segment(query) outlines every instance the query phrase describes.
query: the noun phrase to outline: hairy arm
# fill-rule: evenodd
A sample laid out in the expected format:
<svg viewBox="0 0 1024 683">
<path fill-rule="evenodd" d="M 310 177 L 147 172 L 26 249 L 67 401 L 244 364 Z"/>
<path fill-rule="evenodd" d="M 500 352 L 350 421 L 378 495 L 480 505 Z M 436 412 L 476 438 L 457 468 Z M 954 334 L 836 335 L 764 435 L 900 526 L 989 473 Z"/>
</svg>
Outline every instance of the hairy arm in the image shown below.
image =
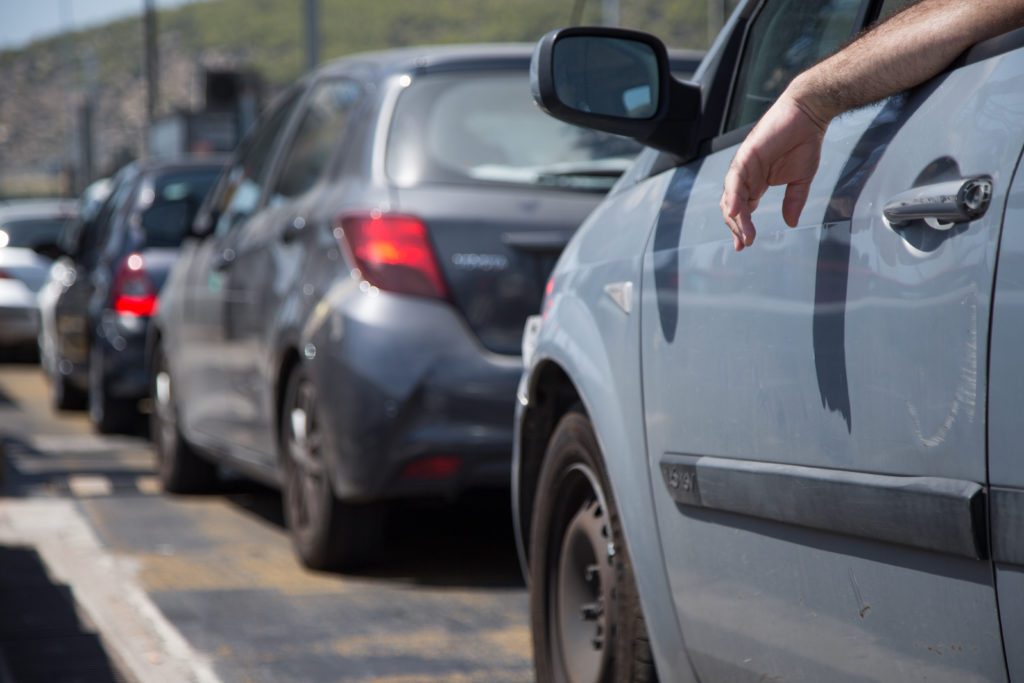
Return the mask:
<svg viewBox="0 0 1024 683">
<path fill-rule="evenodd" d="M 921 83 L 941 72 L 959 55 L 974 44 L 1024 25 L 1024 0 L 922 0 L 859 36 L 848 46 L 795 78 L 742 143 L 727 173 L 721 207 L 726 224 L 733 233 L 736 250 L 752 245 L 756 232 L 751 216 L 764 192 L 774 185 L 787 185 L 783 206 L 783 217 L 787 224 L 794 227 L 807 200 L 810 186 L 818 166 L 822 140 L 830 121 L 841 113 L 872 103 Z"/>
</svg>

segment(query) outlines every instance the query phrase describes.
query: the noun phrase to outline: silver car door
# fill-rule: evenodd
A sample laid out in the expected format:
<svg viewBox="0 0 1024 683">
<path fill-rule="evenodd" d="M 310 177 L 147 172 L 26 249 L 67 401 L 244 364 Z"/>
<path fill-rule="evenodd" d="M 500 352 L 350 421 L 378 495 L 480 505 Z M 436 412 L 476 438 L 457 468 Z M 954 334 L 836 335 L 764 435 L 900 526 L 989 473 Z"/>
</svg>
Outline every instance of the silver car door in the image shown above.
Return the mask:
<svg viewBox="0 0 1024 683">
<path fill-rule="evenodd" d="M 652 489 L 673 597 L 691 657 L 702 680 L 1002 680 L 1006 677 L 984 517 L 986 361 L 990 297 L 1003 204 L 1024 134 L 1012 117 L 1023 102 L 1015 60 L 999 56 L 963 66 L 917 91 L 842 117 L 828 130 L 819 171 L 799 227 L 787 229 L 781 219 L 782 189 L 769 191 L 754 217 L 760 233 L 754 247 L 736 254 L 717 208 L 723 179 L 736 146 L 727 146 L 676 172 L 645 260 L 642 293 L 643 380 Z M 936 229 L 917 219 L 895 228 L 882 217 L 884 208 L 908 190 L 941 196 L 944 183 L 984 178 L 991 182 L 990 206 L 982 218 Z"/>
<path fill-rule="evenodd" d="M 1021 353 L 1024 343 L 1024 235 L 1020 228 L 1024 221 L 1024 178 L 1018 170 L 1010 188 L 1003 223 L 1006 227 L 1001 236 L 992 320 L 991 347 L 989 363 L 988 424 L 991 535 L 1002 627 L 1009 671 L 1011 680 L 1024 680 L 1024 512 L 1024 460 L 1020 456 L 1020 410 L 1024 396 L 1024 360 Z M 1009 80 L 1004 82 L 1005 94 L 998 102 L 1008 112 L 1022 112 L 1018 85 Z M 1024 73 L 1024 51 L 1018 50 L 1004 59 L 1017 65 L 1017 73 Z M 1005 142 L 1012 145 L 1013 137 Z"/>
</svg>

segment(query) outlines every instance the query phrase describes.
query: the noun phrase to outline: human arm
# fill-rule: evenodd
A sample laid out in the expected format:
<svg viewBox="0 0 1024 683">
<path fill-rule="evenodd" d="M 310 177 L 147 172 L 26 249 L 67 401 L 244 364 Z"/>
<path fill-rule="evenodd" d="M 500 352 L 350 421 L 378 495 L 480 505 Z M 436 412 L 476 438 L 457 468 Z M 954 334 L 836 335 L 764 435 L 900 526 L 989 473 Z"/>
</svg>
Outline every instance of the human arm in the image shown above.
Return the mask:
<svg viewBox="0 0 1024 683">
<path fill-rule="evenodd" d="M 787 185 L 782 210 L 785 223 L 796 227 L 818 167 L 823 138 L 831 120 L 843 112 L 861 107 L 917 85 L 938 74 L 971 45 L 1024 25 L 1024 0 L 923 0 L 864 33 L 843 49 L 796 77 L 753 129 L 738 150 L 727 173 L 720 205 L 724 220 L 732 233 L 737 252 L 753 243 L 756 233 L 751 215 L 770 186 Z"/>
</svg>

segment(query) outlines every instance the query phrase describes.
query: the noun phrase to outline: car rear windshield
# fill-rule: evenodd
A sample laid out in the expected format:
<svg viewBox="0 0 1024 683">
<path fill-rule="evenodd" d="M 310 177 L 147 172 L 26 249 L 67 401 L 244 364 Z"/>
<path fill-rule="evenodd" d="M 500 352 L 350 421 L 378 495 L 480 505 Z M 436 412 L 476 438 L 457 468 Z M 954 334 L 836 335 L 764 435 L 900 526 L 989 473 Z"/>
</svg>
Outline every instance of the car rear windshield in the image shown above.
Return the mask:
<svg viewBox="0 0 1024 683">
<path fill-rule="evenodd" d="M 388 175 L 397 186 L 407 187 L 430 182 L 473 184 L 512 183 L 522 185 L 541 185 L 587 191 L 607 192 L 642 147 L 637 143 L 625 138 L 578 127 L 555 120 L 539 110 L 532 100 L 526 71 L 469 72 L 461 71 L 430 74 L 414 78 L 398 99 L 389 136 L 386 165 Z"/>
<path fill-rule="evenodd" d="M 0 225 L 0 246 L 32 248 L 48 244 L 56 244 L 67 219 L 63 218 L 40 218 L 11 220 Z"/>
<path fill-rule="evenodd" d="M 186 235 L 200 204 L 217 179 L 219 172 L 219 168 L 205 168 L 169 173 L 157 177 L 154 182 L 152 203 L 142 213 L 142 225 L 145 235 L 146 247 L 178 247 Z"/>
</svg>

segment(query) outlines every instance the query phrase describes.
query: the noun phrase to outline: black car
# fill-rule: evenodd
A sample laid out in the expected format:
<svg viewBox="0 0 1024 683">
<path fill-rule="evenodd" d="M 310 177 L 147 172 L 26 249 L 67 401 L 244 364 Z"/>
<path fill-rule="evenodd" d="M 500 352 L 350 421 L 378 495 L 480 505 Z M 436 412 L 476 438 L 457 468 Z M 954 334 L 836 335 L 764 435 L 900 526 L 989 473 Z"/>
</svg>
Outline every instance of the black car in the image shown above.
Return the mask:
<svg viewBox="0 0 1024 683">
<path fill-rule="evenodd" d="M 217 462 L 226 462 L 257 479 L 283 488 L 286 517 L 298 555 L 312 567 L 345 566 L 369 559 L 386 499 L 415 496 L 450 496 L 475 486 L 509 486 L 514 400 L 521 369 L 520 344 L 523 321 L 539 307 L 548 275 L 565 243 L 641 148 L 635 142 L 559 123 L 537 111 L 528 94 L 529 45 L 422 48 L 354 56 L 323 67 L 282 95 L 238 151 L 194 224 L 195 238 L 186 244 L 168 282 L 156 324 L 153 428 L 165 490 L 184 492 L 211 485 Z"/>
<path fill-rule="evenodd" d="M 223 164 L 208 159 L 196 160 L 136 162 L 122 169 L 114 179 L 112 191 L 95 217 L 81 224 L 67 245 L 72 264 L 55 303 L 56 338 L 52 344 L 54 355 L 49 374 L 56 409 L 88 407 L 90 419 L 101 433 L 131 428 L 138 417 L 138 401 L 149 393 L 149 374 L 146 367 L 145 342 L 149 321 L 157 306 L 158 296 L 179 246 L 207 192 L 215 182 Z"/>
</svg>

